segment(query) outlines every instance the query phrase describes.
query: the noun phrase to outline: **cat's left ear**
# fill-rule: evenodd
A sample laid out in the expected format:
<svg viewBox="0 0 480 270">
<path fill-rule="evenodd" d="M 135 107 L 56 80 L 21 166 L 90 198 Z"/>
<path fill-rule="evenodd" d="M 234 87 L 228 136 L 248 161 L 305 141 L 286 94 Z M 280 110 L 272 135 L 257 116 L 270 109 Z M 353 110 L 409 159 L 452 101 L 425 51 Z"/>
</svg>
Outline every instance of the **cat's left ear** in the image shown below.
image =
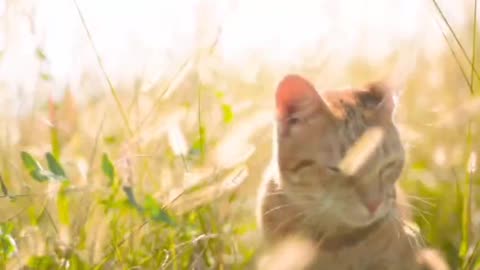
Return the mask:
<svg viewBox="0 0 480 270">
<path fill-rule="evenodd" d="M 370 83 L 366 87 L 366 91 L 360 97 L 361 101 L 365 106 L 371 114 L 378 116 L 383 119 L 388 120 L 392 119 L 395 110 L 397 99 L 397 94 L 394 89 L 393 86 L 383 81 Z"/>
<path fill-rule="evenodd" d="M 315 110 L 329 111 L 322 98 L 317 92 L 312 84 L 306 79 L 296 74 L 291 74 L 284 77 L 278 84 L 276 94 L 276 100 L 277 118 L 283 119 L 299 113 L 303 113 Z"/>
</svg>

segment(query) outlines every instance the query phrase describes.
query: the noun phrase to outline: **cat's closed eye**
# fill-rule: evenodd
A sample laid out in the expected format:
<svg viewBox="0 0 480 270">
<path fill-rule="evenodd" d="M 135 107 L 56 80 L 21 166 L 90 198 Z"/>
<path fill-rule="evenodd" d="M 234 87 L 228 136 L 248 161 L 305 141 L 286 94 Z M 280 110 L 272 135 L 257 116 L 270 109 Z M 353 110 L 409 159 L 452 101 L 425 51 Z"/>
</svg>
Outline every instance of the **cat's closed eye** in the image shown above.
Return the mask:
<svg viewBox="0 0 480 270">
<path fill-rule="evenodd" d="M 304 160 L 302 160 L 295 164 L 296 165 L 291 168 L 291 171 L 296 172 L 300 171 L 300 170 L 314 165 L 316 163 L 312 160 L 306 159 Z"/>
<path fill-rule="evenodd" d="M 341 169 L 335 166 L 328 166 L 326 167 L 328 171 L 335 174 L 339 174 L 341 173 Z"/>
<path fill-rule="evenodd" d="M 287 119 L 287 123 L 290 125 L 294 125 L 299 123 L 300 121 L 301 120 L 297 117 L 292 117 L 294 116 L 290 117 Z"/>
</svg>

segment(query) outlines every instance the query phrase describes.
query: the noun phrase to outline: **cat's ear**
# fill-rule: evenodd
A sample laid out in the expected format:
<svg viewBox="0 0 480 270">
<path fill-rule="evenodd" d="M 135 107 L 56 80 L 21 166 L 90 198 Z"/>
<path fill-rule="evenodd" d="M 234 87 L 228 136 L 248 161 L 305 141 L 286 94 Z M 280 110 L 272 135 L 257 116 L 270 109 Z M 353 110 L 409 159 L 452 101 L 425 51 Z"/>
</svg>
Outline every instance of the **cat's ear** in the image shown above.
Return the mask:
<svg viewBox="0 0 480 270">
<path fill-rule="evenodd" d="M 360 96 L 361 101 L 370 113 L 371 114 L 386 120 L 390 120 L 393 116 L 395 109 L 397 96 L 391 85 L 384 81 L 380 81 L 371 83 L 366 86 L 366 90 L 363 95 Z"/>
<path fill-rule="evenodd" d="M 312 84 L 307 80 L 300 76 L 295 74 L 291 74 L 284 77 L 278 84 L 276 94 L 276 109 L 278 118 L 285 118 L 291 116 L 291 115 L 300 111 L 312 111 L 321 107 L 326 108 L 326 106 L 321 97 L 317 92 Z"/>
</svg>

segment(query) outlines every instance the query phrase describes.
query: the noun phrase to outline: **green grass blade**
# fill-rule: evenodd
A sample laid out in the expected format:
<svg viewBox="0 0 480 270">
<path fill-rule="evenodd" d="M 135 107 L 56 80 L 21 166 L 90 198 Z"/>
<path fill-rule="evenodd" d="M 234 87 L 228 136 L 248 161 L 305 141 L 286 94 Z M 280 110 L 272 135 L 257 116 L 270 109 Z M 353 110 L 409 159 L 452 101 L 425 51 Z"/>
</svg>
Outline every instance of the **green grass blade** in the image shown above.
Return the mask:
<svg viewBox="0 0 480 270">
<path fill-rule="evenodd" d="M 470 236 L 471 218 L 472 198 L 471 173 L 470 166 L 472 138 L 470 124 L 468 125 L 467 134 L 466 149 L 468 156 L 465 169 L 466 171 L 463 192 L 462 222 L 462 230 L 461 228 L 462 236 L 462 240 L 460 245 L 459 256 L 462 261 L 462 264 L 465 265 L 467 258 L 469 247 L 471 241 Z"/>
<path fill-rule="evenodd" d="M 38 161 L 35 160 L 32 155 L 27 152 L 23 151 L 21 153 L 21 157 L 24 167 L 30 172 L 37 170 L 41 170 L 42 169 Z"/>
<path fill-rule="evenodd" d="M 50 142 L 53 155 L 57 158 L 59 158 L 60 157 L 61 147 L 60 143 L 58 127 L 57 128 L 56 111 L 56 106 L 53 100 L 53 98 L 51 94 L 50 93 L 49 102 L 50 120 L 51 124 L 50 129 Z"/>
<path fill-rule="evenodd" d="M 66 174 L 64 170 L 56 158 L 50 153 L 46 153 L 46 158 L 49 169 L 52 173 L 61 178 L 67 179 L 65 178 L 67 178 Z"/>
<path fill-rule="evenodd" d="M 102 158 L 102 165 L 101 163 L 103 173 L 106 175 L 109 180 L 108 184 L 109 186 L 113 185 L 113 184 L 115 180 L 115 169 L 113 164 L 109 157 L 106 153 L 103 153 Z"/>
<path fill-rule="evenodd" d="M 474 75 L 476 59 L 476 53 L 477 47 L 476 49 L 477 29 L 477 0 L 475 0 L 474 7 L 474 11 L 473 18 L 474 16 L 473 26 L 473 30 L 472 37 L 473 35 L 472 48 L 472 52 L 471 69 L 470 79 L 471 81 L 470 83 L 471 87 L 471 93 L 474 93 L 474 85 L 475 79 Z"/>
<path fill-rule="evenodd" d="M 9 196 L 8 190 L 4 182 L 2 175 L 0 175 L 0 186 L 2 193 L 3 191 L 4 196 Z"/>
<path fill-rule="evenodd" d="M 466 58 L 469 64 L 473 67 L 472 70 L 472 71 L 475 75 L 477 79 L 480 77 L 477 72 L 472 63 L 465 49 L 459 39 L 453 28 L 448 21 L 444 13 L 438 4 L 439 3 L 435 0 L 432 0 L 434 4 L 436 9 L 440 15 L 441 15 L 442 19 L 447 26 L 450 32 L 453 36 L 457 44 L 460 48 L 464 57 Z"/>
</svg>

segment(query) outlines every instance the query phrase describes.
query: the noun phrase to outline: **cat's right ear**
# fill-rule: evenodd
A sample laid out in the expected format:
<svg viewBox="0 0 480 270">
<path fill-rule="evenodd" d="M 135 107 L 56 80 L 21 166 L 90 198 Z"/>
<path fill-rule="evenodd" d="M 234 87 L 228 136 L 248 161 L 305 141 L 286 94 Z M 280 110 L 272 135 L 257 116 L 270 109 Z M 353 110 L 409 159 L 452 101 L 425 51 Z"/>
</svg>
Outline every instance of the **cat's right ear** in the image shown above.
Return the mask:
<svg viewBox="0 0 480 270">
<path fill-rule="evenodd" d="M 276 97 L 276 105 L 277 119 L 287 119 L 300 112 L 307 111 L 313 111 L 320 108 L 325 109 L 327 108 L 321 97 L 317 92 L 312 84 L 301 76 L 295 74 L 291 74 L 284 77 L 277 86 Z"/>
</svg>

